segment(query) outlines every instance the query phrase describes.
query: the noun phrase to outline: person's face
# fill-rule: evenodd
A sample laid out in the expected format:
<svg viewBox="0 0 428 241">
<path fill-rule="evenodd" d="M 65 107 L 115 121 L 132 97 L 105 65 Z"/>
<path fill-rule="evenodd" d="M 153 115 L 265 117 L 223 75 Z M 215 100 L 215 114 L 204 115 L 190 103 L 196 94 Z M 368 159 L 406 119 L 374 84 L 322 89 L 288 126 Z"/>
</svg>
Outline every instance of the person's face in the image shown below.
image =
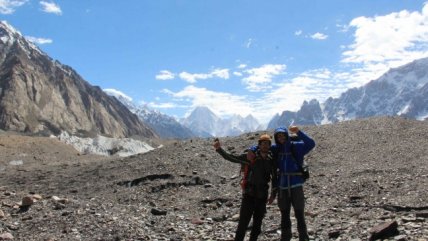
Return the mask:
<svg viewBox="0 0 428 241">
<path fill-rule="evenodd" d="M 285 134 L 286 133 L 278 133 L 277 136 L 276 136 L 279 143 L 280 144 L 285 144 L 287 138 Z"/>
<path fill-rule="evenodd" d="M 261 141 L 259 144 L 259 148 L 261 152 L 268 152 L 270 148 L 271 143 L 268 141 Z"/>
</svg>

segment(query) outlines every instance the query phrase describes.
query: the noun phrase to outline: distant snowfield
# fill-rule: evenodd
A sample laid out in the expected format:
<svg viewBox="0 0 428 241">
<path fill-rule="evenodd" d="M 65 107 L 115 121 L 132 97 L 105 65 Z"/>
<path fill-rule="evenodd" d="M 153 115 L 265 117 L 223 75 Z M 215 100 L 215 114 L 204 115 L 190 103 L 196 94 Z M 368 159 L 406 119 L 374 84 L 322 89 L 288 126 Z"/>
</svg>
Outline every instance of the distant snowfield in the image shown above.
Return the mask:
<svg viewBox="0 0 428 241">
<path fill-rule="evenodd" d="M 424 113 L 426 114 L 422 114 L 416 117 L 418 121 L 419 120 L 422 121 L 428 119 L 428 113 Z"/>
<path fill-rule="evenodd" d="M 70 136 L 67 132 L 62 132 L 57 138 L 64 143 L 72 145 L 75 149 L 81 153 L 86 154 L 93 154 L 109 156 L 112 155 L 116 155 L 124 157 L 147 152 L 154 149 L 154 148 L 144 142 L 128 138 L 124 138 L 120 139 L 104 137 L 105 136 L 99 136 L 95 138 L 82 138 L 74 136 Z"/>
</svg>

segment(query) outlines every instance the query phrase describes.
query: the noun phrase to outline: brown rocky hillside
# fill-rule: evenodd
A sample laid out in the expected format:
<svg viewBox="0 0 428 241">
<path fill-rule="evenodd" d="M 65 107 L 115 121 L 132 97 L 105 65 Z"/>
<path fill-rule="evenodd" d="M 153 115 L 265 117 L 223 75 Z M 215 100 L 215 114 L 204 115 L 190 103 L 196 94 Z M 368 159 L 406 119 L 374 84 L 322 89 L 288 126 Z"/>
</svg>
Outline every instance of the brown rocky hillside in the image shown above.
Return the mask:
<svg viewBox="0 0 428 241">
<path fill-rule="evenodd" d="M 221 158 L 212 148 L 212 139 L 199 139 L 171 142 L 156 150 L 126 158 L 80 155 L 69 147 L 53 139 L 17 136 L 2 132 L 0 136 L 0 240 L 12 237 L 16 240 L 232 240 L 239 211 L 240 197 L 238 166 Z M 307 221 L 311 237 L 315 240 L 367 240 L 372 236 L 371 229 L 382 224 L 390 224 L 392 232 L 381 238 L 388 240 L 428 240 L 428 122 L 388 117 L 381 117 L 320 126 L 300 127 L 315 139 L 317 146 L 307 157 L 311 167 L 311 177 L 304 187 L 307 200 Z M 268 208 L 260 240 L 279 240 L 279 210 L 275 203 Z M 220 138 L 224 148 L 232 152 L 240 153 L 248 146 L 255 143 L 259 133 L 250 133 L 238 137 Z M 22 201 L 31 205 L 22 207 Z"/>
<path fill-rule="evenodd" d="M 0 129 L 47 135 L 53 134 L 57 135 L 62 131 L 78 135 L 89 136 L 104 135 L 118 138 L 136 136 L 154 138 L 158 135 L 116 99 L 103 92 L 100 87 L 90 85 L 75 70 L 52 59 L 31 43 L 26 40 L 21 34 L 8 24 L 2 21 L 0 27 Z"/>
</svg>

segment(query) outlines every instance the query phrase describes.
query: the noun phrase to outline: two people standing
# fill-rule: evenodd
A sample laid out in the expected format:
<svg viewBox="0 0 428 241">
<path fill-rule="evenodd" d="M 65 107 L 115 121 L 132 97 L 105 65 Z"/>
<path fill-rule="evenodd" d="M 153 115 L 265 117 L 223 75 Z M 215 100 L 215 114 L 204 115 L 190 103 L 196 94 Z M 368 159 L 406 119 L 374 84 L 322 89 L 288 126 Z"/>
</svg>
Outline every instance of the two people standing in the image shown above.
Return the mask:
<svg viewBox="0 0 428 241">
<path fill-rule="evenodd" d="M 290 217 L 291 205 L 293 208 L 297 222 L 297 226 L 299 234 L 299 240 L 309 240 L 304 214 L 305 201 L 303 187 L 304 180 L 302 176 L 301 168 L 304 156 L 312 150 L 315 146 L 315 141 L 307 135 L 296 126 L 291 126 L 288 131 L 286 128 L 277 128 L 274 133 L 275 144 L 271 145 L 269 140 L 270 149 L 261 140 L 264 135 L 267 140 L 266 133 L 260 136 L 258 145 L 250 148 L 246 155 L 241 155 L 239 160 L 246 160 L 246 165 L 250 167 L 253 171 L 260 172 L 264 169 L 266 173 L 270 173 L 269 179 L 266 175 L 251 176 L 257 180 L 256 182 L 264 183 L 265 195 L 250 199 L 251 195 L 243 189 L 243 195 L 240 213 L 240 219 L 234 240 L 243 240 L 245 235 L 245 230 L 252 216 L 253 216 L 253 229 L 251 233 L 250 240 L 256 240 L 261 231 L 261 225 L 266 209 L 266 203 L 272 203 L 279 191 L 278 204 L 281 214 L 281 241 L 290 241 L 292 236 L 291 229 L 291 221 Z M 232 156 L 221 149 L 218 140 L 214 144 L 215 149 L 226 159 L 233 162 L 244 163 L 232 158 L 238 156 Z M 267 196 L 268 188 L 268 182 L 272 180 L 271 189 L 271 194 L 269 198 Z M 298 141 L 292 141 L 288 132 L 297 136 Z M 267 153 L 267 156 L 271 155 L 271 158 L 260 158 L 262 153 Z M 271 168 L 270 172 L 265 168 Z"/>
</svg>

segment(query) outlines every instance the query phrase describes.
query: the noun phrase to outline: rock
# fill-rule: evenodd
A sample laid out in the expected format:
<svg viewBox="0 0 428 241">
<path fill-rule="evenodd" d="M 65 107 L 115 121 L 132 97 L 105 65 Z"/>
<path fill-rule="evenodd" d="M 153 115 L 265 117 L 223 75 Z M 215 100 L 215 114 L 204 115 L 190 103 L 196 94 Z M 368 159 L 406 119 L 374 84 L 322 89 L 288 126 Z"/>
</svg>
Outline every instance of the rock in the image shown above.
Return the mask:
<svg viewBox="0 0 428 241">
<path fill-rule="evenodd" d="M 240 215 L 238 214 L 233 215 L 230 219 L 232 221 L 239 221 L 239 219 Z"/>
<path fill-rule="evenodd" d="M 26 196 L 24 197 L 23 197 L 21 202 L 21 206 L 26 207 L 30 206 L 34 204 L 34 200 L 32 196 Z"/>
<path fill-rule="evenodd" d="M 5 216 L 4 212 L 1 210 L 0 211 L 0 219 L 4 218 Z"/>
<path fill-rule="evenodd" d="M 157 216 L 162 215 L 166 215 L 167 213 L 167 211 L 154 208 L 152 208 L 151 211 L 152 214 Z"/>
<path fill-rule="evenodd" d="M 52 196 L 51 199 L 55 202 L 63 204 L 65 204 L 69 202 L 69 200 L 65 198 L 60 198 L 56 196 Z"/>
<path fill-rule="evenodd" d="M 406 240 L 406 235 L 399 235 L 395 237 L 394 236 L 394 240 L 401 241 L 406 241 L 407 239 Z"/>
<path fill-rule="evenodd" d="M 417 217 L 424 218 L 428 218 L 428 212 L 418 212 L 414 215 Z"/>
<path fill-rule="evenodd" d="M 399 233 L 397 229 L 398 228 L 398 224 L 396 221 L 393 221 L 389 222 L 383 223 L 374 227 L 369 231 L 371 234 L 369 240 L 385 239 L 386 238 L 391 237 L 398 234 Z"/>
<path fill-rule="evenodd" d="M 329 231 L 328 234 L 329 239 L 335 239 L 339 237 L 341 233 L 341 231 L 339 230 L 332 230 L 334 231 Z"/>
<path fill-rule="evenodd" d="M 220 222 L 225 221 L 227 219 L 226 215 L 221 215 L 223 216 L 218 216 L 211 218 L 214 220 L 212 221 Z"/>
<path fill-rule="evenodd" d="M 14 238 L 11 233 L 6 233 L 8 232 L 0 234 L 0 240 L 13 240 Z"/>
<path fill-rule="evenodd" d="M 204 221 L 198 218 L 193 218 L 191 221 L 192 224 L 200 225 L 204 223 Z"/>
<path fill-rule="evenodd" d="M 42 200 L 42 196 L 38 194 L 33 194 L 32 197 L 34 200 Z"/>
</svg>

